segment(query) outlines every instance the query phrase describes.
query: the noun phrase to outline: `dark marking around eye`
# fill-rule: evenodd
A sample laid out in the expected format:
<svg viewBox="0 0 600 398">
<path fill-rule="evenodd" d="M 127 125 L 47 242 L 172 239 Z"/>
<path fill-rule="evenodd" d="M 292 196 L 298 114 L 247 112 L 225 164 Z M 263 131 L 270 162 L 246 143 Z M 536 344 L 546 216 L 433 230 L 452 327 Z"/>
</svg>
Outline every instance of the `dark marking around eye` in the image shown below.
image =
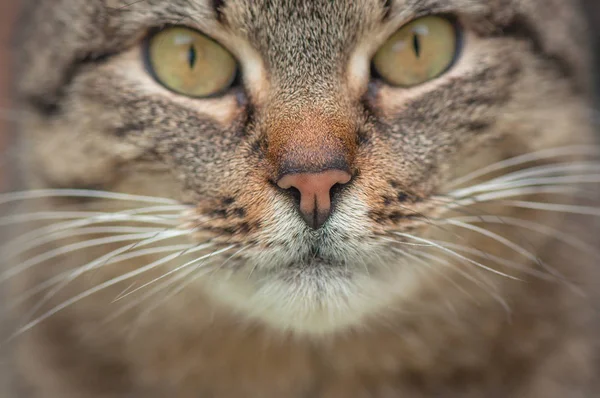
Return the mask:
<svg viewBox="0 0 600 398">
<path fill-rule="evenodd" d="M 421 47 L 420 40 L 417 34 L 414 34 L 413 37 L 413 47 L 416 55 L 419 59 L 421 52 Z"/>
<path fill-rule="evenodd" d="M 188 56 L 188 61 L 191 69 L 193 69 L 196 64 L 197 60 L 197 52 L 194 46 L 195 45 L 191 45 L 189 49 Z"/>
<path fill-rule="evenodd" d="M 236 201 L 235 200 L 233 197 L 226 197 L 222 199 L 222 203 L 227 206 L 231 205 L 232 204 Z"/>
</svg>

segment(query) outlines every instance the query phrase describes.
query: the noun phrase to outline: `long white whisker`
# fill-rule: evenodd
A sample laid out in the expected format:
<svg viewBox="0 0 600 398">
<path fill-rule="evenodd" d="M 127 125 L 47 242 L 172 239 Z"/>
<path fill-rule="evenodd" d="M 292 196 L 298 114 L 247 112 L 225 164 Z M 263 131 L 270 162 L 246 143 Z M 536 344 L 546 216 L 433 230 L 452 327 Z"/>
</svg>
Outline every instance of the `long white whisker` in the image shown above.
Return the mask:
<svg viewBox="0 0 600 398">
<path fill-rule="evenodd" d="M 49 211 L 47 212 L 40 212 L 21 214 L 16 214 L 8 216 L 0 217 L 0 226 L 6 226 L 14 224 L 24 223 L 34 221 L 54 220 L 69 219 L 80 219 L 100 216 L 106 213 L 99 212 L 95 212 L 73 211 L 69 212 L 63 211 Z"/>
<path fill-rule="evenodd" d="M 49 211 L 47 212 L 40 212 L 17 214 L 8 216 L 0 217 L 0 226 L 4 226 L 35 221 L 71 219 L 83 219 L 96 218 L 112 214 L 104 212 L 66 211 Z M 174 217 L 179 217 L 179 214 L 170 215 L 172 214 L 162 214 L 156 217 L 166 219 L 171 219 Z M 176 210 L 181 210 L 181 208 L 177 208 Z"/>
<path fill-rule="evenodd" d="M 532 187 L 509 190 L 497 191 L 465 198 L 450 202 L 445 206 L 451 209 L 459 207 L 464 207 L 469 205 L 478 204 L 514 197 L 535 195 L 540 194 L 551 194 L 575 196 L 580 196 L 581 190 L 574 187 L 570 187 L 560 186 L 556 187 L 550 186 L 544 186 L 540 187 Z M 509 202 L 504 200 L 503 202 Z"/>
<path fill-rule="evenodd" d="M 419 255 L 447 266 L 456 271 L 460 271 L 460 274 L 468 280 L 472 282 L 482 290 L 487 293 L 503 307 L 509 317 L 511 313 L 513 313 L 509 305 L 506 301 L 496 290 L 494 285 L 485 280 L 480 280 L 470 275 L 466 272 L 454 266 L 446 259 L 428 253 L 420 252 Z M 481 304 L 472 295 L 455 282 L 454 285 L 462 292 L 476 303 Z"/>
<path fill-rule="evenodd" d="M 117 318 L 131 309 L 139 305 L 143 302 L 147 300 L 181 280 L 194 273 L 197 269 L 194 267 L 186 270 L 181 271 L 161 283 L 156 284 L 152 289 L 150 289 L 146 292 L 140 297 L 135 300 L 132 300 L 115 312 L 103 322 L 107 323 Z M 168 299 L 164 295 L 163 298 Z M 152 308 L 156 308 L 156 304 Z M 165 302 L 162 299 L 161 302 Z"/>
<path fill-rule="evenodd" d="M 600 208 L 588 206 L 574 205 L 558 204 L 537 202 L 525 201 L 517 201 L 511 200 L 509 201 L 501 201 L 504 205 L 522 208 L 555 212 L 575 214 L 581 215 L 600 216 Z"/>
<path fill-rule="evenodd" d="M 34 314 L 40 308 L 57 293 L 82 274 L 103 266 L 109 261 L 119 254 L 125 253 L 137 247 L 143 246 L 189 234 L 189 231 L 165 231 L 153 235 L 153 236 L 126 246 L 115 250 L 91 262 L 72 271 L 68 277 L 64 278 L 62 282 L 50 291 L 31 309 L 30 314 Z"/>
<path fill-rule="evenodd" d="M 176 276 L 167 281 L 168 283 L 154 292 L 156 293 L 167 288 L 178 281 L 185 278 L 196 271 L 196 275 L 186 281 L 163 297 L 152 305 L 145 309 L 138 317 L 136 321 L 136 324 L 140 323 L 142 319 L 161 304 L 169 300 L 181 292 L 188 286 L 207 273 L 211 271 L 211 269 L 202 269 L 205 267 L 198 264 L 188 271 L 184 273 L 183 277 L 178 277 Z M 243 248 L 227 258 L 223 264 L 216 268 L 220 268 L 233 257 L 246 249 Z M 231 245 L 229 248 L 230 249 L 237 245 Z"/>
<path fill-rule="evenodd" d="M 107 318 L 105 322 L 109 322 L 132 308 L 137 306 L 144 301 L 176 282 L 186 277 L 205 265 L 206 260 L 230 250 L 236 246 L 234 244 L 210 253 L 188 262 L 181 266 L 179 266 L 146 284 L 136 289 L 136 291 L 149 286 L 173 274 L 180 274 L 168 279 L 165 283 L 160 283 L 140 297 L 136 300 L 131 301 L 120 309 Z M 132 292 L 127 295 L 134 294 Z M 184 269 L 189 268 L 188 271 Z"/>
<path fill-rule="evenodd" d="M 422 238 L 408 234 L 399 232 L 394 232 L 396 235 L 414 240 L 425 243 L 429 243 L 433 246 L 455 257 L 459 258 L 490 272 L 511 279 L 515 280 L 520 281 L 520 279 L 516 277 L 506 274 L 475 261 L 459 254 L 449 249 L 430 240 Z"/>
<path fill-rule="evenodd" d="M 539 223 L 506 216 L 477 216 L 473 217 L 455 217 L 451 219 L 469 223 L 488 223 L 515 226 L 538 232 L 547 235 L 557 238 L 577 249 L 583 251 L 600 258 L 600 252 L 597 248 L 582 241 L 573 238 L 573 236 L 556 229 Z"/>
<path fill-rule="evenodd" d="M 178 294 L 204 274 L 209 270 L 196 271 L 199 269 L 194 267 L 188 270 L 182 271 L 156 286 L 140 298 L 131 303 L 125 308 L 118 312 L 117 316 L 119 316 L 128 310 L 137 306 L 159 293 L 167 289 L 171 286 L 182 280 L 184 280 L 195 272 L 198 273 L 183 283 L 175 289 L 163 296 L 152 305 L 147 307 L 146 309 L 139 314 L 129 333 L 131 338 L 136 326 L 151 312 L 163 303 L 166 302 Z M 107 322 L 115 318 L 115 316 L 111 316 Z"/>
<path fill-rule="evenodd" d="M 435 241 L 436 243 L 455 250 L 474 255 L 491 260 L 507 268 L 514 269 L 526 274 L 546 281 L 555 282 L 559 280 L 564 283 L 565 283 L 577 293 L 581 295 L 585 295 L 582 290 L 571 282 L 567 280 L 558 279 L 554 276 L 545 272 L 541 272 L 531 268 L 527 267 L 522 264 L 502 258 L 474 248 L 449 242 Z"/>
<path fill-rule="evenodd" d="M 179 204 L 177 200 L 172 199 L 128 194 L 105 191 L 73 189 L 44 189 L 42 190 L 35 190 L 6 193 L 0 195 L 0 205 L 3 204 L 16 201 L 55 197 L 75 197 L 116 200 L 162 204 L 170 204 L 175 205 Z"/>
<path fill-rule="evenodd" d="M 435 267 L 420 257 L 424 257 L 430 261 L 434 261 L 447 267 L 457 272 L 480 287 L 481 282 L 477 280 L 467 273 L 457 267 L 452 267 L 452 264 L 444 259 L 427 253 L 415 251 L 411 252 L 402 250 L 401 253 L 423 265 L 430 269 L 435 269 Z M 444 279 L 448 281 L 464 294 L 474 300 L 474 297 L 455 281 L 443 272 L 438 272 Z M 486 287 L 482 287 L 482 289 L 487 291 L 488 285 Z M 395 247 L 393 251 L 399 251 Z"/>
<path fill-rule="evenodd" d="M 184 251 L 196 247 L 195 245 L 189 244 L 181 244 L 177 245 L 163 246 L 137 250 L 116 256 L 105 263 L 105 265 L 109 265 L 148 255 L 152 255 L 162 253 L 176 251 Z M 18 300 L 13 301 L 15 305 L 61 282 L 72 273 L 72 269 L 61 273 L 47 280 L 28 290 L 21 295 Z"/>
<path fill-rule="evenodd" d="M 83 292 L 63 302 L 34 320 L 22 327 L 9 337 L 9 341 L 34 327 L 55 314 L 72 305 L 90 296 L 91 295 L 134 277 L 142 274 L 156 267 L 179 257 L 179 253 L 174 253 L 150 264 L 107 281 Z"/>
<path fill-rule="evenodd" d="M 547 165 L 532 167 L 506 174 L 488 181 L 491 182 L 501 182 L 512 181 L 527 178 L 543 176 L 552 176 L 556 174 L 565 175 L 571 175 L 576 172 L 600 172 L 600 164 L 596 162 L 575 162 L 573 163 L 564 163 Z"/>
<path fill-rule="evenodd" d="M 80 220 L 63 222 L 63 223 L 49 225 L 34 230 L 24 234 L 8 242 L 0 247 L 0 254 L 12 247 L 18 247 L 24 244 L 28 241 L 58 232 L 90 225 L 117 222 L 121 221 L 125 222 L 134 223 L 151 224 L 167 226 L 173 226 L 178 224 L 177 220 L 169 220 L 157 216 L 143 215 L 146 211 L 154 212 L 159 208 L 151 207 L 149 208 L 135 209 L 123 211 L 115 213 L 106 213 L 96 217 L 92 217 Z"/>
<path fill-rule="evenodd" d="M 556 281 L 557 278 L 545 272 L 543 272 L 527 267 L 523 264 L 500 257 L 494 255 L 484 251 L 463 245 L 441 241 L 435 241 L 439 244 L 448 248 L 466 253 L 490 260 L 507 268 L 513 269 L 536 278 L 548 281 Z"/>
<path fill-rule="evenodd" d="M 418 256 L 424 257 L 432 261 L 434 261 L 447 267 L 458 273 L 466 279 L 472 282 L 482 289 L 486 291 L 490 288 L 493 288 L 493 285 L 477 279 L 471 275 L 460 268 L 455 266 L 447 259 L 422 251 L 413 251 L 412 254 Z M 422 258 L 421 261 L 425 261 Z"/>
<path fill-rule="evenodd" d="M 562 280 L 566 279 L 563 275 L 549 266 L 538 257 L 505 237 L 481 227 L 480 227 L 454 219 L 448 219 L 443 221 L 445 222 L 458 227 L 467 229 L 480 234 L 489 238 L 505 246 L 528 259 L 540 265 L 548 272 L 552 275 Z"/>
<path fill-rule="evenodd" d="M 546 149 L 518 156 L 495 163 L 477 170 L 462 177 L 456 179 L 447 184 L 448 187 L 458 186 L 482 176 L 497 171 L 511 167 L 516 166 L 535 161 L 570 156 L 598 156 L 600 150 L 596 147 L 584 146 L 568 146 L 556 148 Z"/>
<path fill-rule="evenodd" d="M 85 249 L 98 246 L 121 242 L 134 240 L 139 241 L 150 238 L 154 238 L 157 234 L 155 230 L 154 232 L 133 234 L 105 237 L 78 242 L 54 249 L 38 255 L 0 274 L 0 283 L 4 282 L 9 279 L 23 272 L 32 267 L 64 254 L 70 253 L 74 251 Z M 170 237 L 183 235 L 186 232 L 178 231 L 162 231 L 158 233 L 163 233 Z"/>
<path fill-rule="evenodd" d="M 450 196 L 457 198 L 467 197 L 477 193 L 520 188 L 525 187 L 548 186 L 556 186 L 572 184 L 595 184 L 600 183 L 600 175 L 572 175 L 570 176 L 550 177 L 518 180 L 499 183 L 493 183 L 491 182 L 478 185 L 471 188 L 460 190 L 450 193 Z"/>
<path fill-rule="evenodd" d="M 118 301 L 127 297 L 128 296 L 133 294 L 140 290 L 153 284 L 162 279 L 179 271 L 183 269 L 192 266 L 205 258 L 200 259 L 195 259 L 188 262 L 171 270 L 131 291 L 126 294 L 121 296 L 113 301 L 114 302 Z M 210 246 L 206 246 L 198 249 L 194 248 L 188 250 L 181 255 L 187 255 L 192 254 L 198 251 L 214 245 L 215 244 L 210 244 Z M 233 246 L 229 246 L 221 250 L 226 251 L 228 250 Z M 220 249 L 219 251 L 216 251 L 214 255 L 217 255 L 221 253 Z"/>
<path fill-rule="evenodd" d="M 118 234 L 133 234 L 157 232 L 157 229 L 152 227 L 132 227 L 110 226 L 104 227 L 92 227 L 61 231 L 59 233 L 47 235 L 41 237 L 27 242 L 23 246 L 19 247 L 12 245 L 4 250 L 0 250 L 0 252 L 5 259 L 15 257 L 22 254 L 31 249 L 62 239 L 74 237 L 93 235 Z"/>
</svg>

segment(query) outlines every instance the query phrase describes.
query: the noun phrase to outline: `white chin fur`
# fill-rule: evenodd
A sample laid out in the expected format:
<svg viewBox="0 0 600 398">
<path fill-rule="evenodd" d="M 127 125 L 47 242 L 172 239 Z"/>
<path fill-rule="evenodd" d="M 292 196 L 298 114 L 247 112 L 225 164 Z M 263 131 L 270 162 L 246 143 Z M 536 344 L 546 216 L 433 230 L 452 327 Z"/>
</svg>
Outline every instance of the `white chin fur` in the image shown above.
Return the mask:
<svg viewBox="0 0 600 398">
<path fill-rule="evenodd" d="M 413 294 L 418 285 L 417 276 L 406 264 L 398 264 L 398 268 L 394 267 L 386 267 L 386 271 L 375 276 L 353 272 L 349 273 L 343 269 L 311 267 L 305 269 L 287 270 L 281 273 L 275 273 L 261 279 L 254 278 L 248 279 L 246 275 L 230 275 L 227 279 L 216 276 L 205 281 L 205 288 L 214 299 L 227 305 L 246 317 L 263 322 L 276 329 L 286 332 L 315 335 L 326 335 L 348 329 L 366 327 L 365 319 L 386 312 L 392 307 Z"/>
</svg>

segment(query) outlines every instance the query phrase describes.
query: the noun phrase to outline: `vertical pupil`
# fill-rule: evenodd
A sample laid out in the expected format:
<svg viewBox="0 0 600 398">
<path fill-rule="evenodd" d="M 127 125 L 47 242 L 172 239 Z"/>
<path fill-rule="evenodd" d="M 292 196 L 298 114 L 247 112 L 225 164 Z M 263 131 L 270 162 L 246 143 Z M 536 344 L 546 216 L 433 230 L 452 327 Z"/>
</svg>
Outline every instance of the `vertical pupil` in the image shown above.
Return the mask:
<svg viewBox="0 0 600 398">
<path fill-rule="evenodd" d="M 193 69 L 196 63 L 197 59 L 197 53 L 195 48 L 194 45 L 191 45 L 188 51 L 188 60 L 190 68 Z"/>
<path fill-rule="evenodd" d="M 419 59 L 421 52 L 421 47 L 420 40 L 418 36 L 418 34 L 414 34 L 413 37 L 413 47 L 416 55 Z"/>
</svg>

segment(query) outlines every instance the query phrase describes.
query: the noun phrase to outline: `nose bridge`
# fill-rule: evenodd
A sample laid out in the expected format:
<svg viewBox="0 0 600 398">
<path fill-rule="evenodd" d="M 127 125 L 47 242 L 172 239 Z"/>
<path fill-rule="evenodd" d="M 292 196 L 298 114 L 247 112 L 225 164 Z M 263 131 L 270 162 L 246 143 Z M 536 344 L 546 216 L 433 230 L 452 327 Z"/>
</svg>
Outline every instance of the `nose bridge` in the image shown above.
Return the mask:
<svg viewBox="0 0 600 398">
<path fill-rule="evenodd" d="M 277 112 L 268 124 L 266 133 L 268 144 L 268 157 L 276 172 L 278 178 L 286 174 L 303 173 L 316 173 L 332 169 L 343 170 L 349 172 L 356 153 L 356 126 L 347 113 L 340 110 L 336 112 L 327 111 L 313 106 L 290 112 Z"/>
</svg>

